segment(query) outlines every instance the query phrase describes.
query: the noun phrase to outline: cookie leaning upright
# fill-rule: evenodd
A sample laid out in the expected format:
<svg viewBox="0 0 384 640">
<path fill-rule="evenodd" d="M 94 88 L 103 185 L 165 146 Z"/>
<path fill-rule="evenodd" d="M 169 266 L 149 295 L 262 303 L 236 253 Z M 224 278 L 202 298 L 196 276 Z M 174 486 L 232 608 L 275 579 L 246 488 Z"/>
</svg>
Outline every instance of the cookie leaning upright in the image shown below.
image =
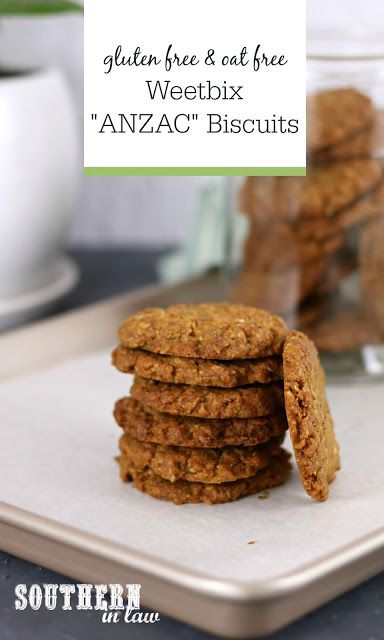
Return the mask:
<svg viewBox="0 0 384 640">
<path fill-rule="evenodd" d="M 339 448 L 335 437 L 333 421 L 328 404 L 325 388 L 325 376 L 319 360 L 316 348 L 312 341 L 299 331 L 293 331 L 288 334 L 283 351 L 285 405 L 289 429 L 296 460 L 300 473 L 303 485 L 308 494 L 316 500 L 321 501 L 328 499 L 329 485 L 335 478 L 337 471 L 340 467 Z"/>
</svg>

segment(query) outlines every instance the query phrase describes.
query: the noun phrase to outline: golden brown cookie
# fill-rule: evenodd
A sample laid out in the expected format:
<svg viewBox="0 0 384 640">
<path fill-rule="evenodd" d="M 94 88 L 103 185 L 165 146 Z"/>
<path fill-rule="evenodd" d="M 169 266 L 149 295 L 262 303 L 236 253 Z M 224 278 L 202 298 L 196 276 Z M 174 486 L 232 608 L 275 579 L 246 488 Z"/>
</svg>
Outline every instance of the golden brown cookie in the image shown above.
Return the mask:
<svg viewBox="0 0 384 640">
<path fill-rule="evenodd" d="M 245 181 L 241 194 L 240 209 L 259 224 L 265 224 L 266 228 L 274 222 L 285 222 L 296 223 L 304 219 L 332 217 L 339 211 L 350 205 L 360 197 L 370 191 L 374 190 L 382 180 L 382 167 L 378 160 L 371 158 L 362 158 L 309 167 L 306 177 L 248 177 Z"/>
<path fill-rule="evenodd" d="M 256 383 L 267 383 L 282 379 L 282 361 L 280 357 L 269 357 L 252 360 L 233 360 L 227 361 L 187 358 L 160 355 L 137 349 L 130 349 L 121 345 L 112 352 L 112 362 L 121 372 L 133 373 L 141 377 L 170 383 L 196 385 L 200 386 L 233 387 Z"/>
<path fill-rule="evenodd" d="M 128 318 L 120 328 L 119 335 L 122 344 L 130 348 L 139 348 L 166 355 L 197 358 L 226 360 L 261 357 L 281 354 L 287 329 L 285 323 L 280 319 L 265 311 L 245 306 L 226 303 L 211 303 L 194 305 L 182 304 L 173 306 L 166 309 L 154 308 L 146 309 Z"/>
<path fill-rule="evenodd" d="M 131 392 L 132 397 L 155 410 L 175 415 L 222 419 L 231 418 L 247 418 L 263 416 L 273 413 L 283 406 L 283 388 L 279 383 L 271 383 L 267 385 L 253 385 L 231 389 L 192 386 L 188 385 L 177 385 L 149 380 L 137 377 L 132 385 Z"/>
<path fill-rule="evenodd" d="M 362 296 L 362 302 L 366 316 L 368 316 L 377 329 L 378 333 L 384 338 L 384 214 L 381 217 L 360 230 L 359 245 L 360 272 Z"/>
<path fill-rule="evenodd" d="M 341 142 L 323 149 L 313 154 L 310 159 L 311 162 L 322 163 L 350 159 L 354 158 L 380 155 L 380 153 L 384 147 L 384 111 L 375 111 L 372 124 L 368 127 L 359 131 Z"/>
<path fill-rule="evenodd" d="M 221 448 L 227 446 L 254 446 L 283 435 L 287 427 L 286 417 L 283 409 L 273 414 L 256 418 L 240 419 L 212 419 L 181 417 L 159 412 L 151 409 L 130 397 L 126 397 L 117 401 L 114 411 L 114 416 L 117 423 L 127 434 L 141 441 L 173 446 Z"/>
<path fill-rule="evenodd" d="M 366 128 L 373 120 L 374 115 L 372 102 L 369 97 L 352 88 L 342 88 L 338 89 L 322 91 L 311 95 L 307 98 L 307 146 L 309 154 L 342 142 L 357 132 Z"/>
<path fill-rule="evenodd" d="M 328 499 L 329 485 L 335 479 L 337 471 L 340 467 L 339 448 L 335 437 L 333 422 L 326 395 L 325 384 L 325 376 L 319 360 L 315 345 L 303 334 L 293 330 L 287 337 L 283 353 L 285 402 L 288 424 L 296 460 L 300 473 L 303 485 L 307 493 L 316 500 L 321 501 Z"/>
<path fill-rule="evenodd" d="M 366 345 L 371 345 L 378 344 L 381 340 L 380 333 L 372 320 L 363 314 L 363 311 L 358 307 L 352 304 L 344 304 L 341 308 L 313 325 L 306 326 L 305 330 L 307 334 L 316 345 L 319 351 L 326 353 L 334 354 L 357 350 Z"/>
<path fill-rule="evenodd" d="M 141 470 L 136 468 L 129 459 L 122 456 L 118 459 L 120 466 L 120 475 L 123 481 L 133 481 L 136 488 L 158 499 L 168 500 L 178 505 L 186 503 L 195 503 L 218 504 L 233 501 L 246 496 L 260 492 L 286 482 L 291 466 L 289 462 L 289 454 L 282 449 L 280 454 L 273 457 L 270 466 L 258 472 L 252 477 L 220 484 L 207 484 L 182 480 L 171 482 L 162 478 L 149 469 Z"/>
<path fill-rule="evenodd" d="M 141 442 L 125 434 L 120 439 L 119 446 L 122 456 L 129 458 L 135 468 L 142 469 L 148 468 L 161 477 L 172 482 L 179 480 L 218 484 L 252 476 L 259 470 L 269 466 L 271 459 L 281 451 L 281 437 L 270 442 L 253 447 L 198 448 L 173 447 Z"/>
</svg>

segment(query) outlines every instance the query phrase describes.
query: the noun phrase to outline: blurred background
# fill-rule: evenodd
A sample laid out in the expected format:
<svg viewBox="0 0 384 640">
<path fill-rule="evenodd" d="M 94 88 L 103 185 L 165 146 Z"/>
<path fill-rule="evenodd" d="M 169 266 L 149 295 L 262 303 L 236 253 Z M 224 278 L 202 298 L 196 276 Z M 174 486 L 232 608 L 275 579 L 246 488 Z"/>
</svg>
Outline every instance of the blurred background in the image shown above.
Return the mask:
<svg viewBox="0 0 384 640">
<path fill-rule="evenodd" d="M 113 246 L 138 245 L 167 246 L 182 242 L 196 205 L 195 201 L 204 178 L 172 177 L 81 177 L 80 190 L 74 208 L 68 236 L 69 246 Z M 69 82 L 74 97 L 80 137 L 82 125 L 83 24 L 81 16 L 68 14 L 57 17 L 25 19 L 21 18 L 4 19 L 1 24 L 0 43 L 0 58 L 2 66 L 55 66 L 62 70 Z M 363 3 L 359 0 L 307 0 L 308 28 L 321 27 L 375 26 L 383 7 L 382 0 L 367 0 Z M 78 169 L 81 175 L 81 162 Z"/>
<path fill-rule="evenodd" d="M 173 282 L 227 262 L 225 199 L 231 189 L 221 178 L 177 177 L 85 177 L 83 173 L 82 150 L 83 144 L 83 30 L 82 1 L 46 0 L 54 14 L 49 16 L 21 15 L 34 7 L 34 0 L 0 0 L 0 330 L 8 329 L 51 312 L 53 308 L 67 309 L 158 280 Z M 382 0 L 307 0 L 307 30 L 369 29 L 371 33 L 381 30 Z M 240 218 L 236 223 L 234 247 L 241 247 L 246 231 Z M 55 13 L 64 2 L 76 11 Z M 23 7 L 20 15 L 8 16 L 10 5 L 17 14 Z M 286 290 L 286 273 L 282 272 L 281 283 Z M 171 248 L 174 252 L 164 261 L 164 256 Z M 271 291 L 279 290 L 274 281 Z"/>
</svg>

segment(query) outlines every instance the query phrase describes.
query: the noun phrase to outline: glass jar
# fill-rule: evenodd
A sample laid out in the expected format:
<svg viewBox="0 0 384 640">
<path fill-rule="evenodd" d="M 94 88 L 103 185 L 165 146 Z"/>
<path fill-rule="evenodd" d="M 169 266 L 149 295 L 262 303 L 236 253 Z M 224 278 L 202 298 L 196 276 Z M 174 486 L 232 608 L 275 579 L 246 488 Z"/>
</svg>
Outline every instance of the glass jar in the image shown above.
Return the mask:
<svg viewBox="0 0 384 640">
<path fill-rule="evenodd" d="M 232 253 L 231 300 L 263 307 L 284 317 L 290 326 L 304 331 L 317 345 L 328 373 L 382 375 L 384 371 L 383 347 L 384 339 L 384 185 L 383 170 L 384 148 L 384 35 L 359 32 L 326 32 L 311 33 L 308 41 L 307 82 L 307 177 L 244 177 L 236 187 L 237 201 L 235 219 L 236 236 L 242 229 L 243 237 L 234 266 Z M 228 182 L 227 186 L 231 195 L 234 183 Z"/>
</svg>

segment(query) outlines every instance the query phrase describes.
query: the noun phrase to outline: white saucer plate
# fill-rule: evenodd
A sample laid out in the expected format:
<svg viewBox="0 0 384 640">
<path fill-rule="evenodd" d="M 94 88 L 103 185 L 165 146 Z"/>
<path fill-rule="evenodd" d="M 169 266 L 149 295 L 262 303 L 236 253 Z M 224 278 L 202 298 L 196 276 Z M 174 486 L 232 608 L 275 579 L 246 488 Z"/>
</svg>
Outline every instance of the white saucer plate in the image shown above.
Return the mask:
<svg viewBox="0 0 384 640">
<path fill-rule="evenodd" d="M 68 256 L 61 256 L 52 267 L 52 276 L 49 282 L 45 282 L 43 286 L 27 293 L 10 298 L 0 300 L 0 331 L 26 323 L 42 316 L 55 307 L 61 299 L 71 291 L 79 280 L 80 274 L 79 269 L 73 259 Z"/>
</svg>

